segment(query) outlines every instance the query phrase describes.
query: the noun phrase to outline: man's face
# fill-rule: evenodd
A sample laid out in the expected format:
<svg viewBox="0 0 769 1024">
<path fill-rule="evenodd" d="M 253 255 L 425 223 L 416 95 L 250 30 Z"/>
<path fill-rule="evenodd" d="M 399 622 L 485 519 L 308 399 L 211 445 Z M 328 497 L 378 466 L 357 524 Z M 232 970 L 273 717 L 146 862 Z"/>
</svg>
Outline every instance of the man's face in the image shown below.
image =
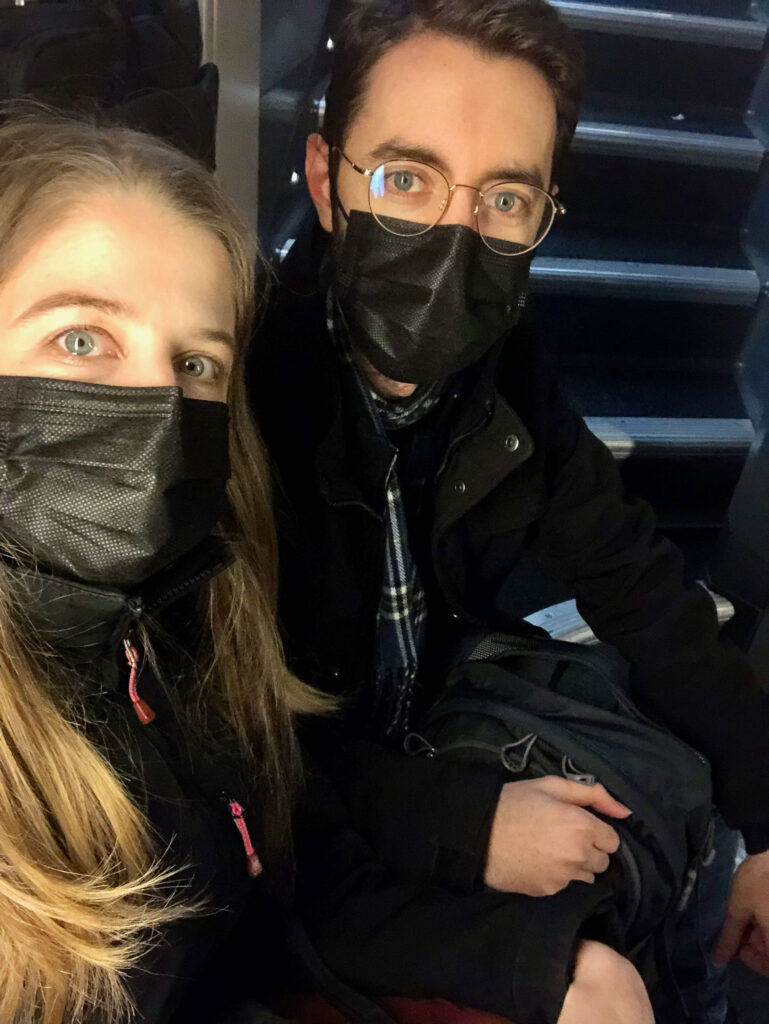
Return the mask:
<svg viewBox="0 0 769 1024">
<path fill-rule="evenodd" d="M 430 164 L 443 173 L 449 184 L 468 185 L 483 190 L 504 181 L 523 179 L 549 190 L 556 132 L 555 97 L 542 73 L 521 59 L 487 56 L 474 47 L 446 35 L 427 32 L 395 45 L 372 69 L 362 107 L 350 127 L 344 149 L 348 158 L 360 167 L 372 170 L 387 160 L 404 157 Z M 328 170 L 328 148 L 318 134 L 308 140 L 306 169 L 308 185 L 324 229 L 343 235 L 345 220 L 334 214 Z M 339 199 L 345 210 L 369 210 L 369 177 L 362 176 L 340 157 L 337 184 Z M 466 225 L 476 230 L 475 210 L 479 196 L 470 188 L 455 188 L 440 223 Z M 359 355 L 359 359 L 374 388 L 387 398 L 406 397 L 414 392 L 414 385 L 390 381 Z"/>
<path fill-rule="evenodd" d="M 556 131 L 556 114 L 554 97 L 543 75 L 527 62 L 517 59 L 487 56 L 468 44 L 438 33 L 423 33 L 393 47 L 372 69 L 362 109 L 352 123 L 344 149 L 348 157 L 360 166 L 371 170 L 387 159 L 406 156 L 431 164 L 443 172 L 450 184 L 460 183 L 484 189 L 501 181 L 534 176 L 545 190 L 549 188 Z M 341 160 L 337 186 L 343 208 L 367 210 L 369 181 Z M 308 161 L 308 180 L 323 226 L 330 231 L 333 223 L 328 178 L 324 183 L 322 152 L 320 161 Z M 475 225 L 476 192 L 461 188 L 454 191 L 441 223 Z"/>
</svg>

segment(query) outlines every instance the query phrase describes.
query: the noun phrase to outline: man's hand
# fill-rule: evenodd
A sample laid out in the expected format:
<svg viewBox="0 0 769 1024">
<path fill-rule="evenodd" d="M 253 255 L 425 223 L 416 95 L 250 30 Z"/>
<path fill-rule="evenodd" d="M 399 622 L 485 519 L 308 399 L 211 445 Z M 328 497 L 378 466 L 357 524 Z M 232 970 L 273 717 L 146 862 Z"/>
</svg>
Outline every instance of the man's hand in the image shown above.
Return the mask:
<svg viewBox="0 0 769 1024">
<path fill-rule="evenodd" d="M 654 1017 L 647 992 L 640 976 L 630 962 L 610 948 L 598 942 L 585 940 L 580 945 L 577 952 L 573 981 L 569 988 L 557 1024 L 654 1024 Z"/>
<path fill-rule="evenodd" d="M 739 959 L 757 973 L 769 977 L 769 851 L 760 854 L 747 857 L 735 874 L 727 912 L 727 917 L 712 959 L 720 967 L 734 959 Z"/>
<path fill-rule="evenodd" d="M 608 869 L 610 855 L 619 848 L 619 838 L 615 830 L 592 814 L 586 807 L 611 817 L 626 818 L 632 811 L 611 797 L 602 785 L 589 786 L 554 776 L 508 783 L 502 788 L 491 832 L 485 878 L 486 885 L 498 890 L 536 896 L 553 895 L 575 880 L 593 883 L 596 875 Z"/>
</svg>

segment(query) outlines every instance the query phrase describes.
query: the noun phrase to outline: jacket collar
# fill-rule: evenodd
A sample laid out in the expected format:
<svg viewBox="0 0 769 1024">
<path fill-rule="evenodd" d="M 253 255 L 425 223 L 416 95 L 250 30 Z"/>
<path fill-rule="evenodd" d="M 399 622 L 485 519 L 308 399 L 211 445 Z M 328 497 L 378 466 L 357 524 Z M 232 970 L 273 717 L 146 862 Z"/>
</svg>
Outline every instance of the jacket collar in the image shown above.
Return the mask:
<svg viewBox="0 0 769 1024">
<path fill-rule="evenodd" d="M 14 597 L 20 601 L 33 629 L 71 664 L 84 668 L 96 663 L 114 661 L 116 652 L 132 626 L 147 618 L 156 616 L 173 604 L 202 586 L 229 565 L 233 557 L 224 541 L 211 536 L 170 567 L 160 572 L 135 594 L 127 594 L 116 590 L 70 581 L 48 574 L 40 569 L 15 568 L 13 576 L 16 587 Z"/>
<path fill-rule="evenodd" d="M 281 288 L 284 300 L 280 303 L 278 328 L 288 329 L 297 348 L 296 369 L 304 368 L 307 375 L 301 387 L 313 411 L 312 431 L 319 440 L 315 461 L 319 490 L 332 505 L 361 505 L 377 518 L 382 518 L 385 504 L 385 483 L 396 449 L 377 431 L 358 389 L 342 387 L 342 368 L 328 333 L 326 322 L 326 293 L 328 285 L 328 237 L 314 218 L 299 233 L 294 247 L 281 268 Z M 452 480 L 458 468 L 472 476 L 474 484 L 451 502 L 451 521 L 463 513 L 534 452 L 533 440 L 521 419 L 497 392 L 496 382 L 500 361 L 508 339 L 501 339 L 484 357 L 460 375 L 459 416 L 452 428 L 446 460 L 447 465 L 461 443 L 480 433 L 487 448 L 487 430 L 502 453 L 501 460 L 478 459 L 475 450 L 472 459 L 452 464 Z M 514 436 L 517 446 L 513 451 L 505 444 Z"/>
</svg>

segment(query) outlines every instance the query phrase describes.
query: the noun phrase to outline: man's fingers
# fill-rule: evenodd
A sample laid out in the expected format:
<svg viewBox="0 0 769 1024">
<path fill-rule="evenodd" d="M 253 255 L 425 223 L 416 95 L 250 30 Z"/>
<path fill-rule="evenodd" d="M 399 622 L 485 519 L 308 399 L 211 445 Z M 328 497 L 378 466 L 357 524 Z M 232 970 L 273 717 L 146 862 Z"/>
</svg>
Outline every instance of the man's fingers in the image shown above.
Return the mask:
<svg viewBox="0 0 769 1024">
<path fill-rule="evenodd" d="M 564 790 L 564 798 L 570 803 L 584 807 L 590 807 L 599 813 L 610 817 L 625 818 L 632 813 L 630 809 L 612 797 L 602 785 L 598 784 L 589 786 L 568 780 L 564 780 L 568 788 Z"/>
<path fill-rule="evenodd" d="M 769 978 L 769 957 L 762 953 L 758 952 L 752 944 L 743 946 L 739 953 L 739 960 L 756 973 Z"/>
<path fill-rule="evenodd" d="M 750 919 L 749 915 L 736 915 L 730 912 L 727 917 L 712 956 L 712 960 L 716 966 L 724 966 L 734 958 L 743 942 L 743 938 Z"/>
<path fill-rule="evenodd" d="M 595 881 L 595 874 L 591 872 L 580 870 L 576 870 L 573 875 L 573 880 L 581 881 L 592 885 Z"/>
<path fill-rule="evenodd" d="M 620 841 L 619 835 L 611 826 L 597 818 L 593 818 L 591 822 L 591 827 L 593 835 L 593 845 L 599 850 L 607 854 L 613 854 L 619 849 Z"/>
<path fill-rule="evenodd" d="M 585 861 L 583 867 L 595 875 L 603 873 L 608 869 L 610 862 L 609 855 L 601 850 L 594 847 L 592 852 Z"/>
</svg>

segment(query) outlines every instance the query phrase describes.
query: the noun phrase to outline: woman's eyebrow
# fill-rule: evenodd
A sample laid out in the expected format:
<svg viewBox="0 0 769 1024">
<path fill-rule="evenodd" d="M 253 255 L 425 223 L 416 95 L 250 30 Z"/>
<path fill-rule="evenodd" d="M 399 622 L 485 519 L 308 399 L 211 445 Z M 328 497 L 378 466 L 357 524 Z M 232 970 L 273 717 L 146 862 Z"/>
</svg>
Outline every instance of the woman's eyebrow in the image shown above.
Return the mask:
<svg viewBox="0 0 769 1024">
<path fill-rule="evenodd" d="M 14 321 L 12 326 L 20 325 L 46 313 L 62 308 L 73 307 L 85 307 L 97 310 L 111 315 L 130 316 L 132 312 L 131 308 L 118 301 L 88 294 L 79 292 L 59 292 L 36 301 L 18 317 Z"/>
<path fill-rule="evenodd" d="M 115 300 L 80 292 L 59 292 L 41 299 L 34 303 L 12 322 L 12 326 L 17 326 L 30 321 L 37 317 L 59 309 L 75 307 L 92 309 L 111 315 L 121 316 L 129 318 L 136 315 L 134 309 L 125 303 Z M 233 336 L 227 331 L 214 328 L 202 328 L 193 333 L 202 340 L 221 343 L 234 349 L 235 343 Z"/>
<path fill-rule="evenodd" d="M 223 330 L 203 328 L 192 333 L 204 340 L 222 343 L 231 348 L 235 348 L 235 342 L 233 336 L 228 332 Z"/>
</svg>

